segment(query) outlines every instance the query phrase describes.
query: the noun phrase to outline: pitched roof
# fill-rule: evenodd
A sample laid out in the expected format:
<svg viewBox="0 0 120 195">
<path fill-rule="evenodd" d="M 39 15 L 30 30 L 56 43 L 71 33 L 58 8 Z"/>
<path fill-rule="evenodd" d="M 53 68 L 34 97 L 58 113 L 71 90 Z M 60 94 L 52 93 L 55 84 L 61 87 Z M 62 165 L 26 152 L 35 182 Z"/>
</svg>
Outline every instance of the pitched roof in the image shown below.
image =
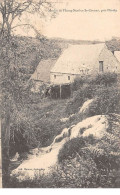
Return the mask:
<svg viewBox="0 0 120 195">
<path fill-rule="evenodd" d="M 118 61 L 120 62 L 120 51 L 115 51 L 114 54 Z"/>
<path fill-rule="evenodd" d="M 50 70 L 54 65 L 56 61 L 55 59 L 50 59 L 46 60 L 41 60 L 32 76 L 31 75 L 31 79 L 35 80 L 39 80 L 45 82 L 49 82 L 50 80 Z M 39 74 L 39 79 L 38 77 Z"/>
<path fill-rule="evenodd" d="M 106 46 L 105 43 L 99 43 L 101 44 L 84 45 L 70 45 L 63 53 L 57 61 L 55 65 L 53 67 L 50 72 L 68 73 L 77 74 L 79 73 L 80 69 L 80 68 L 84 68 L 86 64 L 87 67 L 92 64 L 92 62 L 96 60 L 96 59 L 99 55 L 103 48 Z"/>
</svg>

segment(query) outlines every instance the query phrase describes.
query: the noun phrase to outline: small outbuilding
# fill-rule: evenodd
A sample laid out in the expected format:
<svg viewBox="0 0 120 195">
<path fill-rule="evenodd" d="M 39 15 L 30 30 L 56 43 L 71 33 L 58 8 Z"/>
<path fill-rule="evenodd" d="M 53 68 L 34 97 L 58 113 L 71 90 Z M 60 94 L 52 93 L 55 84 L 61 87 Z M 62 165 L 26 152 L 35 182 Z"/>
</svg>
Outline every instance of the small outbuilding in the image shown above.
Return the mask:
<svg viewBox="0 0 120 195">
<path fill-rule="evenodd" d="M 45 60 L 41 60 L 36 69 L 34 73 L 32 74 L 31 79 L 35 81 L 40 82 L 49 83 L 50 81 L 50 72 L 51 68 L 55 65 L 56 60 L 54 59 L 45 59 L 47 60 L 43 59 Z"/>
<path fill-rule="evenodd" d="M 43 89 L 45 86 L 50 84 L 50 71 L 51 69 L 54 65 L 56 61 L 55 59 L 45 59 L 47 60 L 43 59 L 45 60 L 41 60 L 38 65 L 35 71 L 32 75 L 30 79 L 32 81 L 33 85 L 31 89 L 32 92 L 36 93 L 40 92 L 40 90 L 44 91 L 44 89 Z"/>
</svg>

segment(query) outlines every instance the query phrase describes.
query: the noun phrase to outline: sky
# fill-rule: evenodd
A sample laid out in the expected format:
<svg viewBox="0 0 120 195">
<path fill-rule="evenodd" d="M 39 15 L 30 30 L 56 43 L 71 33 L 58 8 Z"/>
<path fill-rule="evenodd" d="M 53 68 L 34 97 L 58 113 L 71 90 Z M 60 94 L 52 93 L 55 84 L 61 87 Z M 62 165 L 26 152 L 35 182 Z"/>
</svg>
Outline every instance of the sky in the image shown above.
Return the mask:
<svg viewBox="0 0 120 195">
<path fill-rule="evenodd" d="M 87 40 L 107 40 L 114 36 L 119 37 L 120 37 L 120 0 L 48 0 L 54 2 L 54 8 L 48 12 L 48 16 L 51 12 L 52 14 L 55 8 L 57 14 L 56 18 L 50 19 L 49 17 L 45 19 L 46 20 L 40 18 L 37 14 L 27 16 L 27 22 L 29 22 L 33 24 L 37 29 L 41 33 L 49 38 L 53 37 L 57 37 L 66 39 Z M 28 36 L 34 36 L 34 34 L 33 30 L 29 30 L 25 31 L 24 29 L 20 28 L 18 28 L 14 33 L 16 34 Z M 26 20 L 26 15 L 24 15 L 21 20 L 21 21 Z"/>
</svg>

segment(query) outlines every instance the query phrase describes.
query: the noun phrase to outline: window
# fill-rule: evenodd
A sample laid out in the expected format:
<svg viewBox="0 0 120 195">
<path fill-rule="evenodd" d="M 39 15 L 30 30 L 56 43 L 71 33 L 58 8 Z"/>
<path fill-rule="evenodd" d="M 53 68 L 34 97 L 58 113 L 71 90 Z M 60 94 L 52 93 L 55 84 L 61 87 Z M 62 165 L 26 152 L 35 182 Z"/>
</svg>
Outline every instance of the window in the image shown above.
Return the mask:
<svg viewBox="0 0 120 195">
<path fill-rule="evenodd" d="M 99 61 L 99 72 L 103 72 L 104 71 L 103 68 L 103 61 Z"/>
<path fill-rule="evenodd" d="M 54 75 L 54 79 L 56 79 L 56 75 Z"/>
<path fill-rule="evenodd" d="M 68 76 L 68 80 L 70 80 L 70 76 Z"/>
</svg>

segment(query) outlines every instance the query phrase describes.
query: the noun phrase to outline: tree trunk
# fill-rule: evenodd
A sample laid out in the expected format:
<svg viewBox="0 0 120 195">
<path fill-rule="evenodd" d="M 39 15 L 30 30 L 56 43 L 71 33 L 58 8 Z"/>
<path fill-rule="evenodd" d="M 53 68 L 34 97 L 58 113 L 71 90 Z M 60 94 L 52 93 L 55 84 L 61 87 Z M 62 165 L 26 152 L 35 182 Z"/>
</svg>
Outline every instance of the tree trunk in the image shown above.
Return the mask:
<svg viewBox="0 0 120 195">
<path fill-rule="evenodd" d="M 9 149 L 10 133 L 10 105 L 7 101 L 6 112 L 5 110 L 5 115 L 1 122 L 3 123 L 1 124 L 2 130 L 2 173 L 3 187 L 7 187 L 7 186 L 9 182 Z"/>
</svg>

